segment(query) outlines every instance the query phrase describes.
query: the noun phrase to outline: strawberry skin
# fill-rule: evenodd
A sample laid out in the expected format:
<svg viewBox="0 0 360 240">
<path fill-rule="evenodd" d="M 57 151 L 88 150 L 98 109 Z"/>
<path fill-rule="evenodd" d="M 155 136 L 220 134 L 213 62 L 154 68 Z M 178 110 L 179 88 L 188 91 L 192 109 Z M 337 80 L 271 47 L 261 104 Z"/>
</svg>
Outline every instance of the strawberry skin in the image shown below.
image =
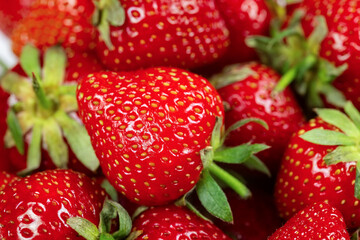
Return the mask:
<svg viewBox="0 0 360 240">
<path fill-rule="evenodd" d="M 11 37 L 13 45 L 12 47 L 15 54 L 20 55 L 22 49 L 26 44 L 30 44 L 44 51 L 47 48 L 53 45 L 60 44 L 65 48 L 70 48 L 78 50 L 86 50 L 94 47 L 93 41 L 95 36 L 95 29 L 91 23 L 91 16 L 95 9 L 95 7 L 91 1 L 87 0 L 78 0 L 74 1 L 66 0 L 34 0 L 28 15 L 20 22 L 14 30 Z"/>
<path fill-rule="evenodd" d="M 236 146 L 246 142 L 263 143 L 271 147 L 267 150 L 261 152 L 257 155 L 268 167 L 272 173 L 276 173 L 279 167 L 283 153 L 291 136 L 304 122 L 304 118 L 300 107 L 289 87 L 281 92 L 273 95 L 273 90 L 280 78 L 278 74 L 270 68 L 255 62 L 235 66 L 227 73 L 221 74 L 216 77 L 219 83 L 229 74 L 231 76 L 246 69 L 252 72 L 242 80 L 240 73 L 238 81 L 218 89 L 219 94 L 227 106 L 225 114 L 225 126 L 229 127 L 236 122 L 245 118 L 259 118 L 266 122 L 270 129 L 267 131 L 261 126 L 255 123 L 250 123 L 243 127 L 236 130 L 232 131 L 226 140 L 225 144 L 229 146 Z"/>
<path fill-rule="evenodd" d="M 103 72 L 91 74 L 79 84 L 77 95 L 80 115 L 91 138 L 92 144 L 99 159 L 104 173 L 117 190 L 125 195 L 131 200 L 144 205 L 159 205 L 175 200 L 193 188 L 198 180 L 202 169 L 202 162 L 199 155 L 200 150 L 210 145 L 210 138 L 215 124 L 216 116 L 223 117 L 223 109 L 220 97 L 207 80 L 199 76 L 183 70 L 172 68 L 151 68 L 146 70 L 119 73 L 111 72 Z"/>
<path fill-rule="evenodd" d="M 110 27 L 110 35 L 113 49 L 109 49 L 100 36 L 97 45 L 97 51 L 103 63 L 110 69 L 115 71 L 132 70 L 143 68 L 161 66 L 166 66 L 188 68 L 193 68 L 201 66 L 214 61 L 220 57 L 225 52 L 228 45 L 228 31 L 223 20 L 220 15 L 215 6 L 214 0 L 180 1 L 167 0 L 143 1 L 121 0 L 120 2 L 126 13 L 124 26 L 118 27 Z"/>
<path fill-rule="evenodd" d="M 4 32 L 7 36 L 10 36 L 12 32 L 18 23 L 22 19 L 28 14 L 31 3 L 35 0 L 13 0 L 11 1 L 0 1 L 0 30 Z"/>
<path fill-rule="evenodd" d="M 268 240 L 298 240 L 309 239 L 338 240 L 348 240 L 350 239 L 349 235 L 346 230 L 346 226 L 343 218 L 341 214 L 337 209 L 332 207 L 326 203 L 314 203 L 303 210 L 299 212 L 293 217 L 281 228 L 276 231 Z"/>
<path fill-rule="evenodd" d="M 13 183 L 10 187 L 0 191 L 1 198 L 0 203 L 0 239 L 31 239 L 36 240 L 51 237 L 54 239 L 83 239 L 65 223 L 69 217 L 80 216 L 97 225 L 99 221 L 99 214 L 106 196 L 105 192 L 93 181 L 84 175 L 68 170 L 50 170 L 32 175 L 26 177 Z"/>
<path fill-rule="evenodd" d="M 153 207 L 147 210 L 135 219 L 133 226 L 133 232 L 138 231 L 142 231 L 141 235 L 137 239 L 188 239 L 217 239 L 230 240 L 230 238 L 223 233 L 214 225 L 212 223 L 200 218 L 192 212 L 185 208 L 172 205 L 157 207 Z"/>
<path fill-rule="evenodd" d="M 4 171 L 0 171 L 0 191 L 4 190 L 7 187 L 13 182 L 17 180 L 18 179 L 20 178 L 15 175 L 11 174 Z"/>
<path fill-rule="evenodd" d="M 354 197 L 355 169 L 357 163 L 351 162 L 343 163 L 339 163 L 335 165 L 326 165 L 323 159 L 325 155 L 336 148 L 335 146 L 324 146 L 311 143 L 299 138 L 302 134 L 316 128 L 320 128 L 336 130 L 334 126 L 328 124 L 319 118 L 317 118 L 310 121 L 297 132 L 294 135 L 290 140 L 288 147 L 283 157 L 275 188 L 275 198 L 280 215 L 286 219 L 288 219 L 294 214 L 303 208 L 315 202 L 320 202 L 324 201 L 330 204 L 339 210 L 343 214 L 347 227 L 352 229 L 360 226 L 360 209 L 359 200 Z"/>
</svg>

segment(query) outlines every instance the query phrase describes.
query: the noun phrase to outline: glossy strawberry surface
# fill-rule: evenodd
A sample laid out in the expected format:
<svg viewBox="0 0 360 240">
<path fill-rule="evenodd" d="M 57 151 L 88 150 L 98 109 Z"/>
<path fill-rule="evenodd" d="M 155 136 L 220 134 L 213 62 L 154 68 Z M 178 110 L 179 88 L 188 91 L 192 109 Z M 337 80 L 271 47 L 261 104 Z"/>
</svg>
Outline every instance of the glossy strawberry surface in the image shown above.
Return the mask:
<svg viewBox="0 0 360 240">
<path fill-rule="evenodd" d="M 151 68 L 145 70 L 119 73 L 111 72 L 102 72 L 88 75 L 79 85 L 77 95 L 80 114 L 90 136 L 104 173 L 117 190 L 121 192 L 131 200 L 144 205 L 157 205 L 166 203 L 176 199 L 194 187 L 199 178 L 202 167 L 199 151 L 209 145 L 214 125 L 216 116 L 223 117 L 223 108 L 219 95 L 206 79 L 186 71 L 173 68 Z"/>
<path fill-rule="evenodd" d="M 6 35 L 10 36 L 12 32 L 20 20 L 22 19 L 28 14 L 30 7 L 31 3 L 35 0 L 15 0 L 9 1 L 3 0 L 1 1 L 0 2 L 0 30 L 4 32 Z"/>
<path fill-rule="evenodd" d="M 135 219 L 133 226 L 133 231 L 142 231 L 141 235 L 137 239 L 187 239 L 191 240 L 200 239 L 219 239 L 230 240 L 230 238 L 223 233 L 214 225 L 212 223 L 202 219 L 184 207 L 179 207 L 172 205 L 167 205 L 169 206 L 153 207 L 147 210 Z"/>
<path fill-rule="evenodd" d="M 106 196 L 105 192 L 93 181 L 84 175 L 68 170 L 50 170 L 25 177 L 13 183 L 10 187 L 0 191 L 1 198 L 0 203 L 0 239 L 31 239 L 35 240 L 52 238 L 55 239 L 83 239 L 73 230 L 66 224 L 67 218 L 77 216 L 82 217 L 97 225 L 99 221 L 99 214 Z"/>
<path fill-rule="evenodd" d="M 347 63 L 348 68 L 342 75 L 335 79 L 334 86 L 344 93 L 347 99 L 353 102 L 356 107 L 360 109 L 360 100 L 358 96 L 359 95 L 360 83 L 359 84 L 360 75 L 357 67 L 360 63 L 360 60 L 358 56 L 360 52 L 359 45 L 360 35 L 358 34 L 360 27 L 357 20 L 360 10 L 360 0 L 340 0 L 336 1 L 332 0 L 304 0 L 300 6 L 301 8 L 305 9 L 306 13 L 303 23 L 303 27 L 306 35 L 309 35 L 317 24 L 316 16 L 321 16 L 325 17 L 329 30 L 329 31 L 324 40 L 322 41 L 320 49 L 320 56 L 339 66 Z"/>
<path fill-rule="evenodd" d="M 220 95 L 227 107 L 225 114 L 225 126 L 228 128 L 236 122 L 245 118 L 259 118 L 266 122 L 270 130 L 266 130 L 258 124 L 254 123 L 250 123 L 230 133 L 224 144 L 234 146 L 247 142 L 262 143 L 269 145 L 270 149 L 263 151 L 258 154 L 259 158 L 268 166 L 274 174 L 279 167 L 281 159 L 292 133 L 297 130 L 304 121 L 302 111 L 289 87 L 278 94 L 273 95 L 273 90 L 280 78 L 278 74 L 270 68 L 256 62 L 252 62 L 236 66 L 228 73 L 236 76 L 237 72 L 246 70 L 250 73 L 244 78 L 239 74 L 238 81 L 218 89 Z M 217 76 L 220 85 L 223 76 L 225 80 L 226 74 Z"/>
<path fill-rule="evenodd" d="M 336 148 L 332 146 L 323 146 L 307 142 L 299 137 L 310 129 L 321 128 L 335 130 L 335 127 L 323 122 L 321 119 L 317 118 L 310 121 L 296 133 L 291 139 L 283 157 L 275 188 L 275 196 L 278 209 L 282 217 L 288 219 L 303 208 L 315 202 L 319 202 L 323 201 L 327 202 L 339 210 L 343 215 L 348 228 L 352 229 L 360 226 L 360 209 L 359 200 L 354 197 L 354 188 L 356 169 L 356 163 L 352 162 L 343 163 L 339 163 L 335 165 L 326 165 L 323 159 L 326 154 Z"/>
<path fill-rule="evenodd" d="M 268 240 L 298 240 L 309 239 L 338 240 L 348 240 L 350 239 L 349 235 L 346 230 L 346 226 L 343 218 L 340 212 L 336 209 L 325 203 L 315 203 L 299 212 L 293 217 L 281 228 L 276 231 Z"/>
<path fill-rule="evenodd" d="M 0 171 L 0 191 L 1 191 L 8 187 L 10 184 L 20 178 L 15 175 L 11 174 L 4 171 Z"/>
<path fill-rule="evenodd" d="M 40 49 L 43 50 L 53 45 L 60 44 L 65 48 L 67 47 L 78 50 L 86 50 L 94 47 L 93 41 L 95 36 L 95 29 L 91 23 L 91 17 L 95 9 L 92 1 L 86 0 L 77 0 L 73 1 L 69 0 L 34 0 L 28 15 L 20 22 L 13 32 L 11 38 L 13 51 L 18 55 L 20 55 L 22 48 L 27 44 L 31 44 Z"/>
<path fill-rule="evenodd" d="M 126 0 L 120 0 L 121 3 L 126 13 L 125 20 L 125 24 L 119 27 L 110 27 L 111 41 L 115 48 L 109 49 L 101 39 L 97 44 L 97 51 L 103 63 L 112 70 L 133 70 L 156 66 L 167 66 L 187 68 L 192 68 L 204 65 L 217 59 L 225 52 L 228 45 L 228 31 L 223 20 L 215 6 L 214 0 L 179 1 L 167 0 L 160 0 L 150 1 L 142 0 L 138 1 Z"/>
</svg>

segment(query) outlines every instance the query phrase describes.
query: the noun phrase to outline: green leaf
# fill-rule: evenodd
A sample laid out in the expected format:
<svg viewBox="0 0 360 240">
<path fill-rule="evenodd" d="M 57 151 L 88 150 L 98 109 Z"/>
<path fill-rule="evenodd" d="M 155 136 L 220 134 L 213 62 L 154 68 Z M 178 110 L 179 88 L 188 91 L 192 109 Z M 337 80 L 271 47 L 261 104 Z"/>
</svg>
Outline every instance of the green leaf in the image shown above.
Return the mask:
<svg viewBox="0 0 360 240">
<path fill-rule="evenodd" d="M 340 162 L 351 162 L 360 161 L 360 153 L 358 147 L 354 146 L 340 146 L 338 147 L 329 153 L 324 157 L 324 160 L 327 165 L 331 165 L 336 164 Z"/>
<path fill-rule="evenodd" d="M 346 99 L 343 93 L 330 84 L 324 84 L 320 86 L 319 91 L 321 93 L 325 96 L 327 102 L 337 107 L 341 107 L 342 109 L 346 103 Z"/>
<path fill-rule="evenodd" d="M 319 129 L 314 129 L 307 132 L 300 136 L 303 139 L 309 142 L 321 145 L 329 146 L 342 145 L 355 145 L 356 143 L 354 139 L 340 132 L 329 130 L 320 129 L 318 128 Z"/>
<path fill-rule="evenodd" d="M 106 200 L 104 205 L 104 209 L 109 212 L 104 212 L 104 219 L 106 216 L 106 214 L 110 214 L 111 216 L 112 212 L 113 212 L 117 213 L 119 221 L 119 230 L 115 232 L 112 234 L 115 240 L 116 239 L 123 239 L 130 234 L 132 227 L 132 220 L 131 218 L 125 209 L 118 203 L 110 200 Z M 102 216 L 101 214 L 101 218 L 103 218 Z M 107 231 L 108 232 L 111 230 Z"/>
<path fill-rule="evenodd" d="M 100 237 L 99 240 L 115 240 L 113 236 L 111 234 L 107 233 L 103 233 L 99 235 L 101 236 Z"/>
<path fill-rule="evenodd" d="M 32 76 L 33 85 L 33 89 L 38 100 L 41 106 L 46 109 L 51 109 L 53 108 L 53 104 L 52 102 L 47 96 L 42 85 L 34 73 Z"/>
<path fill-rule="evenodd" d="M 40 122 L 35 122 L 32 131 L 32 138 L 29 147 L 27 155 L 27 165 L 26 169 L 21 171 L 18 175 L 24 175 L 29 173 L 30 172 L 39 168 L 41 163 L 41 145 L 42 127 L 42 123 Z"/>
<path fill-rule="evenodd" d="M 21 76 L 16 73 L 12 72 L 8 72 L 5 76 L 0 79 L 1 86 L 7 93 L 15 95 L 19 101 L 23 101 L 27 98 L 32 98 L 34 95 L 35 97 L 32 87 L 31 83 Z"/>
<path fill-rule="evenodd" d="M 312 51 L 313 54 L 318 55 L 321 43 L 322 43 L 325 38 L 328 34 L 329 31 L 328 28 L 326 20 L 324 16 L 316 16 L 315 18 L 317 22 L 317 23 L 313 31 L 308 38 L 308 42 L 309 46 Z"/>
<path fill-rule="evenodd" d="M 197 194 L 202 204 L 207 210 L 210 213 L 216 217 L 221 219 L 227 222 L 233 222 L 233 218 L 230 206 L 228 202 L 225 194 L 207 170 L 204 170 L 198 183 L 196 187 Z"/>
<path fill-rule="evenodd" d="M 240 164 L 245 162 L 246 161 L 254 154 L 267 149 L 270 148 L 266 145 L 262 144 L 250 144 L 246 143 L 248 144 L 244 144 L 234 147 L 227 147 L 223 149 L 214 152 L 214 161 L 233 164 Z"/>
<path fill-rule="evenodd" d="M 47 149 L 52 160 L 56 167 L 61 168 L 65 168 L 67 167 L 69 154 L 68 151 L 68 147 L 63 138 L 61 129 L 57 122 L 52 118 L 48 118 L 45 123 L 44 121 L 43 132 L 43 137 L 44 141 L 47 146 Z"/>
<path fill-rule="evenodd" d="M 104 179 L 101 184 L 101 186 L 107 193 L 113 201 L 118 202 L 118 195 L 116 190 L 110 183 L 107 179 Z"/>
<path fill-rule="evenodd" d="M 8 128 L 11 133 L 13 139 L 15 143 L 17 149 L 21 155 L 23 155 L 25 150 L 24 149 L 24 142 L 23 135 L 20 123 L 16 115 L 16 114 L 12 108 L 11 107 L 8 111 L 7 116 L 6 123 L 7 121 Z"/>
<path fill-rule="evenodd" d="M 98 240 L 99 238 L 99 232 L 97 228 L 93 223 L 86 219 L 79 217 L 72 217 L 67 220 L 67 224 L 73 229 L 81 236 L 85 238 L 87 240 Z"/>
<path fill-rule="evenodd" d="M 352 240 L 359 240 L 360 233 L 360 229 L 358 229 L 352 234 L 351 239 Z"/>
<path fill-rule="evenodd" d="M 231 132 L 249 123 L 253 122 L 258 124 L 265 128 L 267 130 L 269 129 L 268 124 L 264 121 L 262 119 L 256 118 L 247 118 L 236 122 L 227 129 L 224 136 L 225 136 L 224 139 L 226 139 L 226 138 L 230 133 Z"/>
<path fill-rule="evenodd" d="M 270 177 L 271 177 L 271 173 L 265 164 L 257 157 L 253 155 L 245 162 L 244 163 L 245 166 L 250 169 L 255 170 L 256 170 L 265 174 Z"/>
<path fill-rule="evenodd" d="M 316 113 L 318 114 L 320 118 L 326 122 L 335 126 L 344 132 L 347 136 L 351 137 L 360 138 L 360 131 L 356 126 L 345 114 L 338 110 L 334 109 L 315 109 Z"/>
<path fill-rule="evenodd" d="M 20 64 L 25 73 L 31 78 L 33 74 L 38 78 L 42 77 L 41 76 L 41 72 L 40 55 L 40 51 L 36 48 L 30 45 L 27 45 L 23 47 L 22 52 L 20 58 Z"/>
<path fill-rule="evenodd" d="M 55 114 L 55 118 L 62 128 L 64 135 L 68 142 L 72 150 L 75 154 L 78 159 L 90 170 L 95 171 L 99 166 L 99 162 L 92 147 L 91 143 L 90 138 L 84 126 L 83 126 L 75 120 L 69 117 L 64 111 L 59 111 Z"/>
<path fill-rule="evenodd" d="M 44 86 L 58 87 L 59 86 L 64 82 L 65 76 L 65 71 L 67 60 L 66 54 L 64 50 L 59 46 L 55 46 L 50 48 L 45 52 L 44 62 L 44 66 L 43 81 Z"/>
<path fill-rule="evenodd" d="M 246 79 L 250 76 L 257 75 L 257 73 L 250 68 L 249 67 L 245 67 L 240 64 L 236 64 L 225 67 L 221 73 L 214 76 L 210 79 L 211 84 L 217 89 L 219 89 L 225 87 L 234 83 L 242 81 Z"/>
<path fill-rule="evenodd" d="M 138 237 L 144 232 L 141 230 L 142 231 L 138 230 L 130 233 L 130 235 L 125 239 L 128 240 L 134 240 L 138 239 Z"/>
<path fill-rule="evenodd" d="M 200 155 L 202 162 L 204 170 L 205 169 L 207 168 L 212 164 L 214 155 L 214 151 L 212 147 L 210 146 L 208 146 L 201 150 L 200 151 Z"/>
<path fill-rule="evenodd" d="M 210 144 L 213 148 L 215 150 L 222 145 L 221 140 L 222 131 L 223 123 L 223 118 L 216 116 L 216 120 L 213 131 L 212 132 L 211 142 Z"/>
<path fill-rule="evenodd" d="M 350 118 L 356 126 L 359 130 L 360 128 L 360 114 L 358 110 L 356 108 L 352 103 L 352 102 L 349 101 L 345 104 L 344 109 L 344 110 L 346 113 Z"/>
<path fill-rule="evenodd" d="M 211 221 L 206 217 L 198 210 L 198 208 L 197 210 L 195 206 L 188 201 L 185 201 L 186 207 L 196 215 L 206 221 Z"/>
<path fill-rule="evenodd" d="M 359 160 L 356 164 L 356 171 L 355 186 L 355 191 L 354 189 L 355 197 L 358 199 L 360 199 L 360 162 Z"/>
</svg>

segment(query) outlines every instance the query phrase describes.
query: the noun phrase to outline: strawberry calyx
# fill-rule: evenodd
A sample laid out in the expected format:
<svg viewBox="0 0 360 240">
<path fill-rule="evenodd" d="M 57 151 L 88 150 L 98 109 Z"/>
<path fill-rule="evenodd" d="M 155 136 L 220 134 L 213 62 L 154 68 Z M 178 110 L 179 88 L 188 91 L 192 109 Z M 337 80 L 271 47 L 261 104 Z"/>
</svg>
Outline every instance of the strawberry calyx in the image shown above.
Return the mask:
<svg viewBox="0 0 360 240">
<path fill-rule="evenodd" d="M 255 154 L 268 148 L 268 146 L 261 144 L 252 144 L 248 143 L 233 147 L 225 147 L 224 142 L 228 134 L 232 131 L 250 122 L 254 122 L 259 124 L 265 128 L 268 128 L 267 124 L 262 120 L 254 118 L 244 119 L 229 127 L 229 128 L 223 135 L 223 118 L 217 117 L 211 140 L 211 145 L 201 150 L 200 153 L 203 164 L 203 170 L 199 181 L 196 186 L 196 192 L 201 203 L 210 214 L 227 222 L 233 222 L 233 218 L 231 209 L 225 194 L 215 179 L 215 178 L 225 185 L 233 189 L 237 194 L 243 198 L 247 198 L 251 195 L 250 190 L 237 178 L 219 166 L 214 162 L 233 164 L 244 164 L 249 167 L 260 171 L 268 175 L 271 175 L 265 164 L 254 155 Z"/>
<path fill-rule="evenodd" d="M 93 25 L 96 26 L 100 34 L 106 45 L 112 51 L 114 47 L 111 41 L 110 32 L 110 26 L 114 26 L 117 27 L 122 26 L 125 22 L 125 11 L 121 4 L 119 0 L 93 0 L 94 4 L 96 8 L 92 18 Z"/>
<path fill-rule="evenodd" d="M 306 38 L 301 22 L 305 14 L 303 10 L 295 11 L 286 28 L 283 29 L 283 21 L 275 20 L 272 25 L 270 37 L 258 36 L 252 36 L 247 38 L 246 42 L 249 47 L 255 48 L 259 55 L 262 62 L 276 70 L 283 75 L 274 91 L 283 91 L 289 84 L 293 83 L 294 87 L 298 94 L 306 98 L 307 104 L 309 108 L 316 107 L 322 107 L 324 104 L 321 96 L 325 97 L 326 101 L 338 107 L 343 107 L 346 101 L 344 95 L 332 85 L 332 82 L 346 70 L 348 66 L 345 64 L 338 67 L 319 55 L 321 44 L 329 32 L 324 15 L 315 17 L 316 25 L 312 33 Z"/>
<path fill-rule="evenodd" d="M 130 234 L 132 227 L 132 222 L 131 218 L 125 209 L 118 203 L 112 200 L 106 199 L 104 203 L 102 211 L 100 213 L 100 221 L 98 227 L 94 224 L 88 220 L 80 217 L 72 217 L 67 220 L 67 224 L 73 229 L 81 236 L 88 240 L 117 240 L 124 239 Z M 116 219 L 118 216 L 119 228 L 116 232 L 110 234 L 112 224 L 112 220 Z"/>
<path fill-rule="evenodd" d="M 235 64 L 227 66 L 222 70 L 222 73 L 216 74 L 215 75 L 211 77 L 210 81 L 213 86 L 217 89 L 219 89 L 227 86 L 240 81 L 247 79 L 248 77 L 256 74 L 254 70 L 253 70 L 249 67 L 244 66 L 240 67 L 242 65 L 247 65 L 245 64 Z"/>
<path fill-rule="evenodd" d="M 322 120 L 340 129 L 340 131 L 326 130 L 319 128 L 317 128 L 307 132 L 300 136 L 302 139 L 315 144 L 327 146 L 338 146 L 337 148 L 327 154 L 324 158 L 325 163 L 328 165 L 336 164 L 342 162 L 356 162 L 356 168 L 355 189 L 354 194 L 356 198 L 360 199 L 360 113 L 351 102 L 347 102 L 344 107 L 345 113 L 335 109 L 316 109 L 317 113 Z"/>
<path fill-rule="evenodd" d="M 3 89 L 11 95 L 10 109 L 8 110 L 7 121 L 8 129 L 5 135 L 5 143 L 6 147 L 14 147 L 15 145 L 21 155 L 25 154 L 25 142 L 26 136 L 31 136 L 27 153 L 27 167 L 18 174 L 26 174 L 40 167 L 41 159 L 41 149 L 44 148 L 49 152 L 49 155 L 55 165 L 60 168 L 66 168 L 68 161 L 68 145 L 83 164 L 94 172 L 100 165 L 91 145 L 89 137 L 83 125 L 73 118 L 71 114 L 77 112 L 76 91 L 76 83 L 70 84 L 64 84 L 66 60 L 66 53 L 59 47 L 53 47 L 48 49 L 44 56 L 44 66 L 42 70 L 40 60 L 40 52 L 35 48 L 31 46 L 25 46 L 20 59 L 20 63 L 22 68 L 29 78 L 23 77 L 13 72 L 9 72 L 1 79 L 0 84 Z"/>
</svg>

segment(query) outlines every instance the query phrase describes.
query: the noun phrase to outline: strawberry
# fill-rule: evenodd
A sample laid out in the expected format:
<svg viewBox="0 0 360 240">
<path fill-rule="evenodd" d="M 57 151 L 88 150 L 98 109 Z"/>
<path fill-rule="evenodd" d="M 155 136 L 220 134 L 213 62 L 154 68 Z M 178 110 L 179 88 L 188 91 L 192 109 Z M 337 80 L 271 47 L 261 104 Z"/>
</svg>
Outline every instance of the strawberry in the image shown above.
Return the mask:
<svg viewBox="0 0 360 240">
<path fill-rule="evenodd" d="M 115 71 L 126 70 L 133 70 L 155 66 L 167 66 L 187 68 L 193 68 L 201 66 L 214 61 L 220 57 L 225 52 L 228 45 L 228 31 L 223 20 L 215 6 L 214 0 L 204 1 L 200 0 L 188 2 L 183 0 L 177 1 L 170 0 L 140 1 L 120 0 L 121 4 L 124 10 L 124 22 L 122 26 L 105 26 L 106 32 L 109 31 L 106 38 L 106 33 L 102 34 L 97 43 L 97 51 L 103 63 L 109 68 Z"/>
<path fill-rule="evenodd" d="M 31 3 L 35 0 L 14 0 L 12 1 L 0 1 L 0 30 L 4 32 L 7 36 L 11 36 L 11 33 L 18 23 L 22 19 L 28 14 Z"/>
<path fill-rule="evenodd" d="M 249 161 L 260 170 L 264 171 L 260 161 L 251 158 L 252 154 L 268 148 L 261 144 L 245 144 L 232 148 L 221 147 L 224 140 L 222 135 L 223 115 L 223 106 L 219 95 L 207 80 L 195 74 L 180 69 L 160 67 L 130 72 L 100 72 L 89 75 L 79 83 L 77 95 L 80 115 L 91 138 L 92 145 L 99 159 L 103 172 L 113 186 L 128 198 L 136 203 L 149 206 L 166 204 L 179 198 L 195 187 L 202 202 L 212 214 L 227 221 L 232 221 L 232 214 L 225 195 L 211 175 L 214 175 L 232 188 L 243 197 L 249 196 L 249 191 L 241 182 L 214 163 L 214 161 L 239 164 Z M 235 126 L 239 127 L 249 120 L 245 120 Z"/>
<path fill-rule="evenodd" d="M 357 0 L 341 0 L 337 1 L 329 0 L 304 0 L 299 5 L 299 11 L 295 11 L 292 18 L 288 21 L 288 25 L 282 33 L 279 26 L 273 30 L 273 36 L 270 38 L 259 37 L 248 40 L 249 45 L 256 47 L 265 63 L 270 65 L 280 72 L 285 74 L 278 89 L 283 89 L 289 82 L 294 81 L 297 92 L 307 98 L 308 106 L 324 106 L 324 104 L 330 104 L 334 106 L 341 107 L 346 103 L 345 98 L 353 102 L 355 106 L 360 107 L 358 96 L 356 89 L 359 89 L 359 85 L 358 80 L 360 76 L 356 67 L 359 63 L 358 55 L 360 50 L 357 46 L 359 37 L 358 35 L 359 27 L 356 21 L 357 13 L 360 9 L 360 2 Z"/>
<path fill-rule="evenodd" d="M 360 130 L 344 114 L 337 110 L 329 109 L 317 110 L 320 117 L 312 120 L 292 136 L 284 155 L 275 188 L 275 196 L 278 209 L 282 217 L 288 219 L 295 213 L 311 203 L 325 201 L 339 210 L 343 215 L 348 228 L 353 229 L 360 226 L 360 221 L 359 190 L 357 186 L 358 178 L 356 177 L 356 162 L 359 154 L 353 138 L 360 135 Z M 347 103 L 345 110 L 358 126 L 359 123 L 357 119 L 360 114 L 351 103 Z"/>
<path fill-rule="evenodd" d="M 7 187 L 12 183 L 20 178 L 15 175 L 11 174 L 4 171 L 1 171 L 0 174 L 0 191 L 4 190 Z"/>
<path fill-rule="evenodd" d="M 48 237 L 55 239 L 83 239 L 65 223 L 71 217 L 80 216 L 95 224 L 99 223 L 99 217 L 100 211 L 106 196 L 105 192 L 93 181 L 84 175 L 70 170 L 50 170 L 25 177 L 13 183 L 10 187 L 0 191 L 1 198 L 0 203 L 0 239 L 44 239 Z"/>
<path fill-rule="evenodd" d="M 248 47 L 245 43 L 245 38 L 252 35 L 267 35 L 270 27 L 271 14 L 264 0 L 216 0 L 216 3 L 219 10 L 225 21 L 230 33 L 230 44 L 225 56 L 220 60 L 229 64 L 249 61 L 257 59 L 256 53 L 254 49 Z"/>
<path fill-rule="evenodd" d="M 91 71 L 101 70 L 102 67 L 90 53 L 68 53 L 69 59 L 67 63 L 65 53 L 57 47 L 51 48 L 45 53 L 44 70 L 41 70 L 39 60 L 36 56 L 40 54 L 36 49 L 26 47 L 21 58 L 21 66 L 17 66 L 13 72 L 9 72 L 1 81 L 2 89 L 13 95 L 3 100 L 9 104 L 4 104 L 2 111 L 4 124 L 0 130 L 4 132 L 0 139 L 5 139 L 5 147 L 0 148 L 11 163 L 12 171 L 28 171 L 69 167 L 86 172 L 86 167 L 93 171 L 99 166 L 98 161 L 91 147 L 90 140 L 84 128 L 80 123 L 76 113 L 77 107 L 75 96 L 76 84 L 79 79 Z M 40 78 L 32 80 L 38 83 L 40 88 L 35 90 L 26 75 L 33 72 Z M 86 146 L 92 150 L 79 150 Z M 44 102 L 48 103 L 52 107 L 44 106 Z M 64 120 L 58 119 L 60 112 Z M 89 159 L 92 163 L 90 165 L 86 164 Z M 43 91 L 43 95 L 39 96 L 39 92 Z M 68 64 L 66 71 L 64 64 Z M 87 156 L 82 154 L 87 153 L 91 154 Z M 82 144 L 77 143 L 82 139 Z M 79 162 L 85 163 L 85 167 Z M 88 169 L 86 173 L 92 173 Z M 30 61 L 34 65 L 29 65 Z"/>
<path fill-rule="evenodd" d="M 11 37 L 13 45 L 12 47 L 15 54 L 20 55 L 22 48 L 29 43 L 43 51 L 47 48 L 53 45 L 60 44 L 65 48 L 70 48 L 78 50 L 86 50 L 90 48 L 94 48 L 95 28 L 91 22 L 91 17 L 95 10 L 94 4 L 89 0 L 77 0 L 73 1 L 67 0 L 34 0 L 26 17 L 22 19 L 14 30 Z"/>
<path fill-rule="evenodd" d="M 226 145 L 233 146 L 248 142 L 263 143 L 272 147 L 259 153 L 258 157 L 268 166 L 272 173 L 276 173 L 280 164 L 281 159 L 291 135 L 300 127 L 304 120 L 301 110 L 289 88 L 281 92 L 275 94 L 273 91 L 280 78 L 278 74 L 270 68 L 255 62 L 252 62 L 243 64 L 230 66 L 224 69 L 223 73 L 217 75 L 213 77 L 213 82 L 225 104 L 226 108 L 225 115 L 225 126 L 229 127 L 239 120 L 246 118 L 259 118 L 266 122 L 270 128 L 266 132 L 261 126 L 253 123 L 249 123 L 243 127 L 231 132 L 225 142 Z"/>
<path fill-rule="evenodd" d="M 299 212 L 294 216 L 282 227 L 276 231 L 273 235 L 268 238 L 268 240 L 291 240 L 314 239 L 323 239 L 330 240 L 334 239 L 341 240 L 348 240 L 350 239 L 349 235 L 346 230 L 346 226 L 343 218 L 340 212 L 336 208 L 332 207 L 326 203 L 314 203 L 306 208 Z"/>
<path fill-rule="evenodd" d="M 169 206 L 152 207 L 144 212 L 134 220 L 132 234 L 138 235 L 136 239 L 193 239 L 223 239 L 230 240 L 230 238 L 223 233 L 214 225 L 210 222 L 199 217 L 192 212 L 185 208 L 173 205 L 167 205 Z"/>
</svg>

